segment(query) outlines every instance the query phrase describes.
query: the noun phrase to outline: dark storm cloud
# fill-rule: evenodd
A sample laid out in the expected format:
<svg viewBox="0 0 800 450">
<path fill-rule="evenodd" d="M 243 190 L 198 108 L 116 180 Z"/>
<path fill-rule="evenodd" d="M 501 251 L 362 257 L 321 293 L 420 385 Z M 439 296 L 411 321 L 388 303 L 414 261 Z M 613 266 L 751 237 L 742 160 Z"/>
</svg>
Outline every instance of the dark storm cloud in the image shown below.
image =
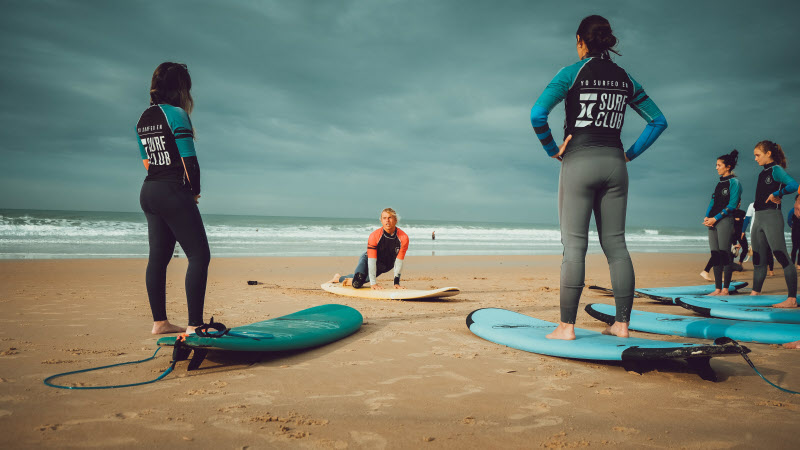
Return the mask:
<svg viewBox="0 0 800 450">
<path fill-rule="evenodd" d="M 630 224 L 698 224 L 716 181 L 715 158 L 735 147 L 743 153 L 738 171 L 749 200 L 758 168 L 749 156 L 756 141 L 770 137 L 796 153 L 800 89 L 793 52 L 795 4 L 732 2 L 618 2 L 574 4 L 530 2 L 447 1 L 117 2 L 11 2 L 0 20 L 2 101 L 0 149 L 8 173 L 0 182 L 4 195 L 0 207 L 111 210 L 137 210 L 137 189 L 144 175 L 135 142 L 134 125 L 146 102 L 150 75 L 158 62 L 173 60 L 188 63 L 194 81 L 196 144 L 203 172 L 203 211 L 217 213 L 364 217 L 390 204 L 408 218 L 554 222 L 558 163 L 547 158 L 531 129 L 528 116 L 532 104 L 559 68 L 575 62 L 574 32 L 581 17 L 595 12 L 608 16 L 621 42 L 618 62 L 638 80 L 665 113 L 671 127 L 645 156 L 631 164 Z M 631 144 L 645 124 L 632 112 L 628 113 L 622 141 Z M 559 105 L 549 118 L 559 140 L 564 108 Z"/>
</svg>

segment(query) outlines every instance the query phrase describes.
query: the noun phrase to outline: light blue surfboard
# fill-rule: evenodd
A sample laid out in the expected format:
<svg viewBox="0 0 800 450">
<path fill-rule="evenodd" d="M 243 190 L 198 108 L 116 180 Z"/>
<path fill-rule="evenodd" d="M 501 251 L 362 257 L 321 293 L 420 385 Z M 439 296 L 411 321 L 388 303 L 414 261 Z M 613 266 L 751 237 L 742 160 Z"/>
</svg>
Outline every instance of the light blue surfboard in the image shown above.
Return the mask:
<svg viewBox="0 0 800 450">
<path fill-rule="evenodd" d="M 633 310 L 631 312 L 630 329 L 658 334 L 710 339 L 726 337 L 739 341 L 773 344 L 780 344 L 800 340 L 800 325 L 796 324 L 755 322 L 733 320 L 717 318 L 707 318 L 655 313 Z M 593 317 L 606 323 L 614 323 L 615 309 L 614 305 L 598 304 L 590 304 L 585 307 L 586 312 Z"/>
<path fill-rule="evenodd" d="M 758 295 L 754 296 L 748 295 L 738 295 L 734 296 L 682 296 L 676 297 L 676 303 L 681 300 L 688 300 L 694 302 L 700 302 L 719 305 L 740 306 L 769 306 L 786 300 L 787 295 Z"/>
<path fill-rule="evenodd" d="M 727 305 L 703 301 L 687 299 L 680 299 L 676 302 L 681 306 L 685 308 L 707 317 L 713 317 L 737 320 L 764 322 L 800 324 L 800 308 L 776 308 L 768 307 Z"/>
<path fill-rule="evenodd" d="M 592 360 L 622 361 L 706 357 L 728 354 L 737 354 L 741 352 L 735 346 L 680 343 L 638 338 L 621 338 L 575 327 L 576 340 L 571 341 L 548 339 L 545 336 L 554 330 L 557 324 L 541 320 L 509 310 L 494 308 L 485 308 L 474 311 L 467 316 L 466 323 L 471 332 L 484 339 L 502 345 L 521 350 L 545 355 Z"/>
<path fill-rule="evenodd" d="M 653 288 L 639 288 L 635 289 L 635 297 L 643 297 L 674 305 L 674 299 L 683 296 L 695 295 L 696 296 L 703 296 L 711 293 L 715 291 L 715 285 L 680 286 Z M 735 293 L 737 290 L 747 286 L 748 282 L 731 282 L 729 289 L 730 293 Z M 590 285 L 588 289 L 599 291 L 610 295 L 614 295 L 612 289 L 600 286 Z"/>
</svg>

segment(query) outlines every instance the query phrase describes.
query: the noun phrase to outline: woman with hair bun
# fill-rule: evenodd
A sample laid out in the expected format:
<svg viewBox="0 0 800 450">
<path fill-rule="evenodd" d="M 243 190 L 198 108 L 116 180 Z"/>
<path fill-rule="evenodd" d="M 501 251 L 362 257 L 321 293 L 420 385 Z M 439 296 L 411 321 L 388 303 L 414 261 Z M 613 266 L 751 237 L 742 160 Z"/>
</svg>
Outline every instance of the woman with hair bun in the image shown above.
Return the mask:
<svg viewBox="0 0 800 450">
<path fill-rule="evenodd" d="M 785 172 L 787 164 L 785 155 L 780 145 L 768 140 L 764 140 L 755 145 L 754 152 L 755 161 L 765 169 L 759 174 L 754 205 L 755 211 L 751 235 L 754 269 L 752 295 L 760 295 L 766 275 L 766 253 L 771 248 L 776 260 L 783 266 L 788 293 L 786 300 L 771 306 L 786 308 L 797 307 L 797 269 L 790 259 L 785 242 L 783 218 L 781 210 L 781 196 L 798 191 L 799 184 Z"/>
<path fill-rule="evenodd" d="M 706 212 L 703 224 L 708 227 L 709 242 L 716 290 L 709 295 L 729 295 L 729 287 L 732 276 L 732 256 L 730 251 L 734 230 L 734 221 L 732 215 L 741 201 L 741 184 L 732 172 L 738 162 L 738 151 L 734 149 L 731 153 L 720 156 L 716 162 L 716 170 L 720 177 Z"/>
<path fill-rule="evenodd" d="M 636 81 L 623 69 L 611 61 L 610 52 L 619 54 L 615 49 L 617 41 L 607 20 L 597 14 L 583 18 L 576 32 L 576 48 L 580 61 L 561 69 L 537 100 L 531 111 L 531 123 L 547 155 L 562 162 L 559 180 L 559 219 L 564 250 L 561 271 L 560 299 L 561 319 L 557 328 L 547 338 L 570 340 L 575 339 L 574 325 L 585 278 L 585 257 L 588 245 L 589 222 L 594 212 L 600 242 L 609 264 L 616 305 L 616 320 L 604 333 L 628 338 L 628 325 L 634 292 L 634 270 L 625 242 L 625 222 L 628 188 L 627 161 L 632 161 L 648 148 L 668 126 L 664 115 Z M 636 142 L 625 151 L 620 136 L 627 105 L 637 112 L 648 124 Z M 564 99 L 566 112 L 563 144 L 557 146 L 547 122 L 550 111 Z"/>
<path fill-rule="evenodd" d="M 197 204 L 200 197 L 200 170 L 194 147 L 194 131 L 189 115 L 192 111 L 191 79 L 185 64 L 166 62 L 159 65 L 154 72 L 151 80 L 150 105 L 141 116 L 137 124 L 137 130 L 140 153 L 147 172 L 140 194 L 140 205 L 147 219 L 150 251 L 146 274 L 146 286 L 154 322 L 152 334 L 185 332 L 190 333 L 203 324 L 203 310 L 210 254 L 207 237 Z M 177 240 L 189 260 L 185 282 L 188 312 L 188 327 L 184 328 L 170 323 L 166 313 L 166 272 Z"/>
</svg>

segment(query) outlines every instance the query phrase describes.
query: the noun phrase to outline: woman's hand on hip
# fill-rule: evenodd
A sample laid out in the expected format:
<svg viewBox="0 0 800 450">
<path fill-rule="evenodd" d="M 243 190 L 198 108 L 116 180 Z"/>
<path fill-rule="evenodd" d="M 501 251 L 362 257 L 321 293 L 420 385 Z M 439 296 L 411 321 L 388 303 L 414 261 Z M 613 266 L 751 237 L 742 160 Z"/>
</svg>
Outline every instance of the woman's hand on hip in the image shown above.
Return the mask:
<svg viewBox="0 0 800 450">
<path fill-rule="evenodd" d="M 564 153 L 569 141 L 571 140 L 572 136 L 573 135 L 570 135 L 566 137 L 566 138 L 559 148 L 559 152 L 555 155 L 552 157 L 561 161 Z"/>
</svg>

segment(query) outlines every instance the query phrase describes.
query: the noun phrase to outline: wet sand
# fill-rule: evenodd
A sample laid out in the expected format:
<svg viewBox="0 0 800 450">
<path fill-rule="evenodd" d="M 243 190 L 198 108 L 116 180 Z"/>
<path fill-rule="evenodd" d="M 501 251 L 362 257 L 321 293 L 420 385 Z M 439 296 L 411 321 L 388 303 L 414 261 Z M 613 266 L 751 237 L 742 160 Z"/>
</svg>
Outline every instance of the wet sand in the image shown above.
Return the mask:
<svg viewBox="0 0 800 450">
<path fill-rule="evenodd" d="M 404 268 L 404 285 L 415 290 L 458 285 L 462 294 L 444 300 L 408 302 L 337 297 L 318 288 L 336 272 L 349 273 L 357 258 L 324 257 L 212 259 L 205 315 L 232 327 L 276 317 L 316 305 L 339 302 L 361 311 L 366 322 L 357 334 L 321 348 L 287 354 L 211 353 L 198 371 L 187 372 L 185 360 L 166 379 L 151 385 L 111 390 L 72 391 L 47 388 L 41 381 L 51 374 L 146 358 L 156 349 L 144 283 L 145 260 L 0 261 L 0 340 L 0 430 L 8 448 L 142 447 L 177 448 L 567 448 L 588 446 L 668 448 L 794 448 L 800 409 L 800 396 L 783 393 L 762 381 L 738 355 L 712 359 L 719 382 L 704 381 L 681 361 L 655 364 L 642 373 L 628 372 L 619 364 L 562 359 L 523 352 L 488 342 L 470 333 L 465 324 L 467 313 L 482 307 L 504 307 L 548 321 L 558 321 L 560 256 L 409 257 Z M 704 254 L 634 254 L 638 287 L 704 284 L 698 275 L 708 257 Z M 800 351 L 762 344 L 745 344 L 752 349 L 751 358 L 765 376 L 784 387 L 800 391 Z M 58 382 L 88 385 L 130 383 L 154 378 L 169 365 L 170 351 L 161 351 L 156 359 L 141 364 L 62 378 Z M 173 260 L 168 277 L 168 313 L 173 323 L 187 324 L 183 281 L 186 259 Z M 599 331 L 605 326 L 582 311 L 586 303 L 613 303 L 613 298 L 585 289 L 577 326 Z M 610 285 L 607 265 L 601 255 L 588 256 L 586 284 Z M 692 316 L 685 309 L 636 298 L 635 309 Z M 766 281 L 764 294 L 779 294 L 785 287 L 781 272 Z M 632 332 L 632 336 L 701 343 L 706 341 Z M 745 272 L 734 273 L 734 280 L 752 281 L 752 264 L 745 263 Z M 258 280 L 264 284 L 249 287 L 247 280 Z"/>
</svg>

